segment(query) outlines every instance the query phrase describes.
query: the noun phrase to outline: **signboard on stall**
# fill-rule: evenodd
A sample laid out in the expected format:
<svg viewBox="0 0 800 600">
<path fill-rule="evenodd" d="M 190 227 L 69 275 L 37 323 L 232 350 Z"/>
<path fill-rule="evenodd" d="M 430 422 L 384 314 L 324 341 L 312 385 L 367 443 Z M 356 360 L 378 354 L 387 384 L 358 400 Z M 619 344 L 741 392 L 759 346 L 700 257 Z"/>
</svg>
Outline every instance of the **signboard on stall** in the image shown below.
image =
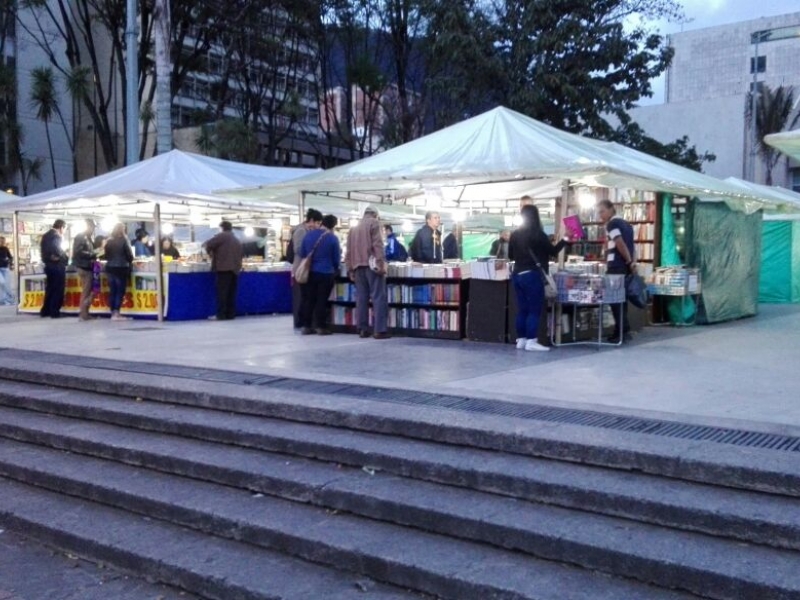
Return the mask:
<svg viewBox="0 0 800 600">
<path fill-rule="evenodd" d="M 121 315 L 156 317 L 158 313 L 156 273 L 143 272 L 132 274 L 121 307 Z M 21 276 L 19 294 L 19 311 L 25 313 L 38 313 L 43 305 L 47 277 L 43 274 L 35 274 Z M 70 314 L 78 314 L 81 294 L 81 283 L 77 273 L 68 272 L 66 276 L 64 302 L 61 313 Z M 109 300 L 109 287 L 105 272 L 101 276 L 100 293 L 95 296 L 89 312 L 95 315 L 110 315 Z M 167 277 L 164 282 L 166 295 Z"/>
</svg>

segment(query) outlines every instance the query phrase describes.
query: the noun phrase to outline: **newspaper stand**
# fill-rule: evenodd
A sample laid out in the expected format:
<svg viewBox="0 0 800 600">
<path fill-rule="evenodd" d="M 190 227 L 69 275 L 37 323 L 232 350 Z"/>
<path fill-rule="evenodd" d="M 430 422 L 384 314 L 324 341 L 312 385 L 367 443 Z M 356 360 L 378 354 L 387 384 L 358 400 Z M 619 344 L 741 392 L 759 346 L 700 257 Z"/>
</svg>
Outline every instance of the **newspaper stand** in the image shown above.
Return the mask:
<svg viewBox="0 0 800 600">
<path fill-rule="evenodd" d="M 622 344 L 622 339 L 618 343 L 603 341 L 603 325 L 605 308 L 618 311 L 617 316 L 621 319 L 623 307 L 626 301 L 624 275 L 602 275 L 589 273 L 565 271 L 559 271 L 555 275 L 558 291 L 557 306 L 559 310 L 555 311 L 560 315 L 564 306 L 570 306 L 575 308 L 571 311 L 571 321 L 570 330 L 575 333 L 578 308 L 597 309 L 597 317 L 596 321 L 597 333 L 596 339 L 562 342 L 560 328 L 551 327 L 553 345 L 589 344 L 599 347 L 604 345 L 617 346 Z"/>
</svg>

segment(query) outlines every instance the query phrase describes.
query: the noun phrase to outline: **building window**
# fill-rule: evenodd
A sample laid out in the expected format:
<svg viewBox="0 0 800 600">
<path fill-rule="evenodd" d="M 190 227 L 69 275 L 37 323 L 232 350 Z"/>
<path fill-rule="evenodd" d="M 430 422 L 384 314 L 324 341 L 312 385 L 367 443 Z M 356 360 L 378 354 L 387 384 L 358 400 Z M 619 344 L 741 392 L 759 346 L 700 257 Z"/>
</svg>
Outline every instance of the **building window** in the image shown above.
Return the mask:
<svg viewBox="0 0 800 600">
<path fill-rule="evenodd" d="M 766 70 L 766 56 L 757 56 L 757 69 L 758 73 L 764 73 Z M 750 57 L 750 73 L 753 74 L 754 70 L 754 57 Z"/>
<path fill-rule="evenodd" d="M 792 170 L 791 184 L 792 190 L 794 192 L 800 193 L 800 168 L 796 168 Z"/>
</svg>

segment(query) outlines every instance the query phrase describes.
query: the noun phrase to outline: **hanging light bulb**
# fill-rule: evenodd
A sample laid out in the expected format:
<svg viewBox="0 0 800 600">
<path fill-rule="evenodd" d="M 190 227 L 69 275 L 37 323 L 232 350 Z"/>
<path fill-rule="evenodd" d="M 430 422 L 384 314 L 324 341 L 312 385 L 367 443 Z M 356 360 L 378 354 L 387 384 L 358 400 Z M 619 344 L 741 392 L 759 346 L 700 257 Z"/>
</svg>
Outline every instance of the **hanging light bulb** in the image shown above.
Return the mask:
<svg viewBox="0 0 800 600">
<path fill-rule="evenodd" d="M 245 237 L 251 237 L 253 236 L 255 232 L 253 227 L 251 226 L 246 226 L 243 231 Z"/>
<path fill-rule="evenodd" d="M 173 224 L 169 223 L 163 223 L 161 229 L 163 234 L 168 236 L 173 234 L 174 230 L 174 228 Z"/>
</svg>

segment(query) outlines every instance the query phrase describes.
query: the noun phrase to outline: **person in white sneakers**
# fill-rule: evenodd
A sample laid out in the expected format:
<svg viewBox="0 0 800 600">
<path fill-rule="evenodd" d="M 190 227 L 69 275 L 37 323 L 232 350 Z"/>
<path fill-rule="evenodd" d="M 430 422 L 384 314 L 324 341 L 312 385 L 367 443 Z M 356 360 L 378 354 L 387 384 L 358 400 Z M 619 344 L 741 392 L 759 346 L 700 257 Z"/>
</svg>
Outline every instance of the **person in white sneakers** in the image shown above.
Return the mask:
<svg viewBox="0 0 800 600">
<path fill-rule="evenodd" d="M 549 351 L 549 347 L 537 343 L 537 337 L 540 317 L 545 300 L 545 275 L 548 271 L 550 257 L 558 254 L 570 241 L 566 237 L 555 245 L 551 243 L 541 224 L 538 208 L 534 205 L 526 205 L 521 207 L 522 226 L 512 233 L 509 243 L 509 259 L 515 261 L 512 281 L 517 298 L 518 310 L 516 318 L 517 348 L 529 351 Z"/>
</svg>

